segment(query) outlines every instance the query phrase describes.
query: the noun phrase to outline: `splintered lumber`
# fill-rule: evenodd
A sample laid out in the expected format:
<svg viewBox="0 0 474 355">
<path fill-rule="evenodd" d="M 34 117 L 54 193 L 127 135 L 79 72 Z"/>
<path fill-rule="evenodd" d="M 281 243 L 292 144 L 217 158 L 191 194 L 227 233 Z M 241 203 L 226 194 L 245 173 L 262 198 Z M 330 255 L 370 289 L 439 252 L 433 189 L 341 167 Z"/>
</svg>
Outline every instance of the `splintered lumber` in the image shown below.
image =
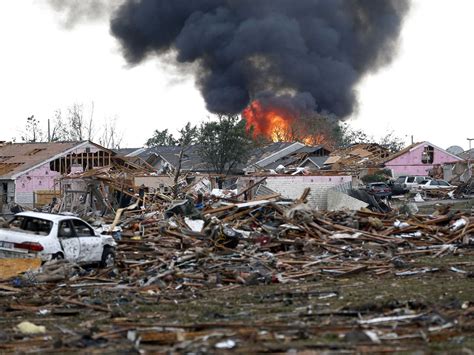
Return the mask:
<svg viewBox="0 0 474 355">
<path fill-rule="evenodd" d="M 267 178 L 267 177 L 262 178 L 262 179 L 246 188 L 236 195 L 233 197 L 237 198 L 243 195 L 257 186 L 264 182 Z"/>
</svg>

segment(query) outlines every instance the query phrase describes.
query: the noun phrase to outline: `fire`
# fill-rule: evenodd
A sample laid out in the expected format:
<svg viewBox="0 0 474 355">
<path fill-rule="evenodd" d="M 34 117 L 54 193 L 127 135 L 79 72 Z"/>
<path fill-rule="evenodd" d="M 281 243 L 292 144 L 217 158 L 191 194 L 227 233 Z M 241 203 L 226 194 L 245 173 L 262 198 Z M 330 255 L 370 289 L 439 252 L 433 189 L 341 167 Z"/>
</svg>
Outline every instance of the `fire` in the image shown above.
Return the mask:
<svg viewBox="0 0 474 355">
<path fill-rule="evenodd" d="M 307 135 L 305 127 L 299 121 L 293 112 L 280 107 L 267 107 L 257 100 L 251 103 L 243 112 L 243 115 L 246 120 L 246 126 L 248 130 L 253 129 L 254 137 L 263 136 L 275 142 L 294 141 L 300 141 L 307 145 L 315 145 L 322 144 L 324 140 L 324 136 L 320 134 Z"/>
<path fill-rule="evenodd" d="M 275 142 L 284 140 L 288 135 L 291 130 L 291 124 L 294 120 L 294 117 L 288 112 L 281 109 L 269 108 L 264 108 L 262 104 L 258 100 L 253 102 L 242 112 L 246 120 L 247 129 L 253 128 L 253 133 L 255 137 L 259 136 L 263 136 L 268 138 Z"/>
</svg>

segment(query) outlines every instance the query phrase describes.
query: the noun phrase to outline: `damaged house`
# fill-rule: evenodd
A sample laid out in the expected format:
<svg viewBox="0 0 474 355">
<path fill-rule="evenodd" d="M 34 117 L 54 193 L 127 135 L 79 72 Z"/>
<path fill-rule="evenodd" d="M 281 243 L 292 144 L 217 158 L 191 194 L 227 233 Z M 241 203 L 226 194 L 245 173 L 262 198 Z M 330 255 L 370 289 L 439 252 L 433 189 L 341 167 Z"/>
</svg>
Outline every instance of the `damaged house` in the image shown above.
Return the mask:
<svg viewBox="0 0 474 355">
<path fill-rule="evenodd" d="M 262 171 L 270 171 L 282 167 L 289 169 L 295 169 L 299 167 L 304 167 L 310 170 L 318 170 L 322 167 L 330 152 L 322 145 L 313 147 L 297 142 L 290 143 L 286 142 L 277 142 L 264 146 L 255 148 L 251 153 L 248 161 L 245 165 L 236 166 L 231 173 L 236 175 L 247 174 L 251 174 Z M 164 173 L 175 170 L 179 163 L 179 158 L 182 147 L 176 146 L 160 146 L 151 148 L 142 148 L 134 150 L 122 150 L 118 152 L 129 158 L 135 157 L 140 158 L 159 172 Z M 185 149 L 181 163 L 181 169 L 183 172 L 206 173 L 214 173 L 210 167 L 203 160 L 199 153 L 199 145 L 193 145 Z"/>
<path fill-rule="evenodd" d="M 8 143 L 0 146 L 0 191 L 2 206 L 2 212 L 6 211 L 9 204 L 15 203 L 27 207 L 33 207 L 40 197 L 44 195 L 50 200 L 52 196 L 59 195 L 58 179 L 62 176 L 72 173 L 81 172 L 95 168 L 109 165 L 114 152 L 89 141 L 75 142 L 31 143 Z"/>
<path fill-rule="evenodd" d="M 128 153 L 123 155 L 128 158 L 139 158 L 154 168 L 157 172 L 164 173 L 174 171 L 179 163 L 179 159 L 182 147 L 178 146 L 156 146 L 158 147 L 142 148 L 127 152 Z M 185 149 L 181 162 L 181 170 L 184 172 L 207 173 L 212 173 L 207 164 L 203 162 L 199 153 L 199 145 L 192 145 Z"/>
<path fill-rule="evenodd" d="M 377 170 L 381 165 L 390 155 L 390 151 L 386 148 L 376 143 L 356 143 L 344 148 L 339 149 L 330 154 L 330 156 L 324 162 L 324 168 L 333 171 L 345 171 L 357 176 L 362 176 L 371 173 L 372 170 Z"/>
<path fill-rule="evenodd" d="M 290 170 L 298 171 L 298 167 L 310 171 L 320 170 L 331 152 L 322 145 L 314 146 L 308 146 L 298 142 L 276 142 L 265 146 L 255 148 L 252 153 L 244 169 L 246 175 L 252 174 L 263 171 L 280 172 Z"/>
<path fill-rule="evenodd" d="M 453 163 L 464 160 L 463 159 L 429 142 L 425 141 L 426 142 L 415 143 L 388 157 L 384 163 L 385 168 L 392 170 L 394 177 L 409 175 L 419 176 L 436 175 L 436 171 L 441 170 L 442 175 L 442 166 L 447 163 Z"/>
</svg>

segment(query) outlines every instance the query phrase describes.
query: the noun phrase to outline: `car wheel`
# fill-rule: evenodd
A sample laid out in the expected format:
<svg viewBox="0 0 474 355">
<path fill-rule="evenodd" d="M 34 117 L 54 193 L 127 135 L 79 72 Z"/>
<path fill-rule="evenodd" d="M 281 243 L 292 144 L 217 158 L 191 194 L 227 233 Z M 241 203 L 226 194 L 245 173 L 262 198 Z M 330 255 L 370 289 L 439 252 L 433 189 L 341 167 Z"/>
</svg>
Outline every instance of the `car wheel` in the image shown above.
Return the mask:
<svg viewBox="0 0 474 355">
<path fill-rule="evenodd" d="M 105 268 L 113 266 L 115 262 L 115 253 L 114 248 L 110 247 L 105 247 L 102 255 L 101 264 L 100 262 L 101 267 Z"/>
</svg>

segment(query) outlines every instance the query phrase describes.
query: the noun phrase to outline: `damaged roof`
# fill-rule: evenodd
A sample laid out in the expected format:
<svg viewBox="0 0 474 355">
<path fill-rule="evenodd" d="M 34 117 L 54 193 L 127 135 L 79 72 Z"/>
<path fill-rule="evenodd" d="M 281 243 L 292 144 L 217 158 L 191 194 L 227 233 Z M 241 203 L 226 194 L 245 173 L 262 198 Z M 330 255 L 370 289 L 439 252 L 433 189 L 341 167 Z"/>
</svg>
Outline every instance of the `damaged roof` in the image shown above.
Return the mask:
<svg viewBox="0 0 474 355">
<path fill-rule="evenodd" d="M 326 155 L 330 153 L 323 145 L 312 147 L 296 142 L 276 142 L 268 145 L 254 148 L 251 153 L 247 164 L 240 164 L 232 170 L 239 171 L 245 168 L 254 166 L 267 169 L 273 169 L 280 165 L 286 166 L 291 164 L 300 163 L 309 156 L 316 155 L 320 153 Z M 178 165 L 181 146 L 159 146 L 150 148 L 143 148 L 128 154 L 128 156 L 135 156 L 140 158 L 154 166 L 161 158 L 175 168 Z M 211 170 L 206 162 L 204 162 L 199 152 L 199 145 L 194 145 L 186 148 L 182 164 L 182 170 L 187 171 L 192 171 L 208 172 Z"/>
<path fill-rule="evenodd" d="M 87 143 L 98 146 L 102 149 L 108 150 L 91 142 L 85 141 L 80 141 L 76 142 L 52 142 L 30 143 L 11 143 L 0 145 L 0 179 L 11 179 L 15 178 L 15 175 L 25 172 L 62 154 L 67 152 L 72 149 L 77 148 Z"/>
<path fill-rule="evenodd" d="M 334 151 L 324 163 L 325 165 L 330 166 L 332 170 L 337 170 L 356 169 L 364 167 L 377 166 L 386 160 L 390 155 L 390 151 L 386 148 L 376 143 L 357 143 L 345 148 Z"/>
<path fill-rule="evenodd" d="M 314 159 L 313 163 L 315 167 L 319 168 L 322 167 L 324 162 L 327 158 L 330 153 L 324 146 L 320 145 L 315 147 L 308 146 L 304 146 L 300 148 L 286 154 L 280 157 L 276 160 L 268 163 L 265 165 L 265 169 L 275 169 L 279 166 L 283 166 L 288 168 L 292 167 L 295 168 L 301 166 L 304 162 L 308 162 L 308 159 Z"/>
<path fill-rule="evenodd" d="M 271 161 L 273 157 L 277 158 L 276 153 L 280 152 L 283 150 L 288 149 L 292 150 L 291 147 L 294 147 L 293 151 L 305 146 L 301 143 L 287 142 L 276 142 L 268 145 L 257 147 L 252 150 L 251 154 L 247 163 L 248 166 L 254 165 L 258 165 L 262 167 L 259 163 L 265 160 Z"/>
<path fill-rule="evenodd" d="M 145 148 L 138 152 L 135 156 L 139 157 L 148 163 L 153 166 L 156 164 L 158 157 L 169 163 L 171 166 L 176 167 L 179 162 L 179 157 L 181 150 L 181 146 L 156 146 L 158 147 Z M 196 171 L 207 171 L 209 170 L 206 163 L 202 161 L 202 159 L 199 153 L 199 145 L 192 145 L 185 149 L 181 166 L 182 170 L 187 171 L 193 170 Z"/>
<path fill-rule="evenodd" d="M 424 142 L 420 142 L 414 143 L 404 148 L 397 152 L 392 154 L 385 159 L 383 163 L 387 163 L 413 150 L 422 145 L 427 145 L 431 146 L 436 149 L 443 152 L 448 155 L 452 157 L 453 157 L 454 161 L 458 161 L 463 159 L 458 156 L 452 154 L 446 150 L 439 147 L 427 141 L 422 141 Z"/>
</svg>

